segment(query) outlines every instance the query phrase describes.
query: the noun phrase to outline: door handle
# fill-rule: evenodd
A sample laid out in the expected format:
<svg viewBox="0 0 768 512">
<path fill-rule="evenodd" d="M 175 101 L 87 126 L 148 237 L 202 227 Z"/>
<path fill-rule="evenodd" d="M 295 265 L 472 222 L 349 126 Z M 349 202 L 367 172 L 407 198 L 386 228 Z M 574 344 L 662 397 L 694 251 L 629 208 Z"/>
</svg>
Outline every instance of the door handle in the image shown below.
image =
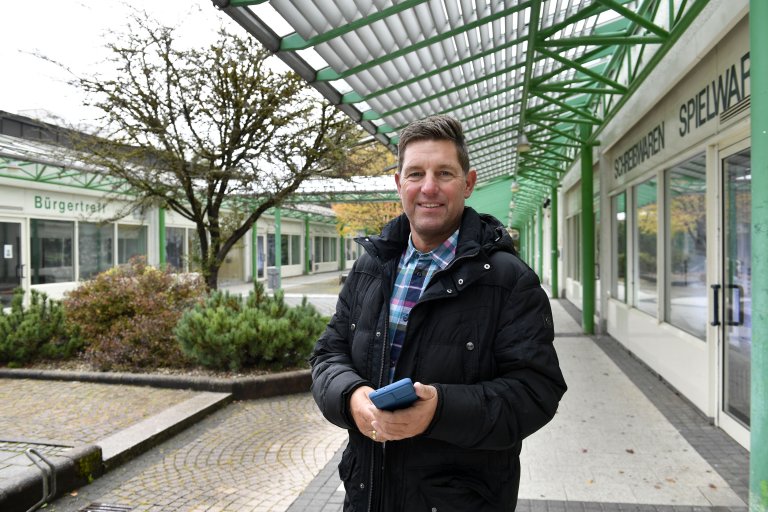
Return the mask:
<svg viewBox="0 0 768 512">
<path fill-rule="evenodd" d="M 709 324 L 712 326 L 720 326 L 719 313 L 719 294 L 721 285 L 717 284 L 712 284 L 711 288 L 713 292 L 713 321 Z"/>
<path fill-rule="evenodd" d="M 745 317 L 743 302 L 744 290 L 741 285 L 730 284 L 725 287 L 730 290 L 736 290 L 738 293 L 738 297 L 735 301 L 732 295 L 731 298 L 729 310 L 729 316 L 727 325 L 734 326 L 738 326 L 743 325 Z M 738 304 L 738 321 L 733 321 L 733 305 Z"/>
</svg>

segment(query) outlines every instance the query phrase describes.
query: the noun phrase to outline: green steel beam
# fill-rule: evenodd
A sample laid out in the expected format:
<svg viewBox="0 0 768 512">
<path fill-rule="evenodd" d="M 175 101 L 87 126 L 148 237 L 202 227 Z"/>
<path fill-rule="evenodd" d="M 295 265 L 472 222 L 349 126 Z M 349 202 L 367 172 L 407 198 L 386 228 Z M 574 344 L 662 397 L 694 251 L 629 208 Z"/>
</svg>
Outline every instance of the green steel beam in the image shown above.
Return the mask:
<svg viewBox="0 0 768 512">
<path fill-rule="evenodd" d="M 594 3 L 576 12 L 571 16 L 566 18 L 559 23 L 554 24 L 539 32 L 538 39 L 545 39 L 570 26 L 606 11 L 607 8 L 597 3 Z"/>
<path fill-rule="evenodd" d="M 251 235 L 250 239 L 251 249 L 251 276 L 254 283 L 258 281 L 258 243 L 257 222 L 254 222 L 251 228 Z"/>
<path fill-rule="evenodd" d="M 537 48 L 537 51 L 546 57 L 550 58 L 559 62 L 568 68 L 572 68 L 586 76 L 587 76 L 598 82 L 602 83 L 612 88 L 612 90 L 619 91 L 626 90 L 626 87 L 619 83 L 613 80 L 608 78 L 600 73 L 586 67 L 576 61 L 571 61 L 555 52 L 541 48 Z"/>
<path fill-rule="evenodd" d="M 556 187 L 552 187 L 550 198 L 551 202 L 550 205 L 551 209 L 550 213 L 551 225 L 551 277 L 550 281 L 552 298 L 558 299 L 559 295 L 559 267 L 558 226 L 558 192 Z"/>
<path fill-rule="evenodd" d="M 533 92 L 534 95 L 549 103 L 560 107 L 565 110 L 583 118 L 588 122 L 599 125 L 603 121 L 591 114 L 582 110 L 573 107 L 560 99 L 544 95 L 539 95 Z"/>
<path fill-rule="evenodd" d="M 279 207 L 274 208 L 275 248 L 275 266 L 277 270 L 277 289 L 281 289 L 282 263 L 282 240 L 281 236 L 282 214 L 282 208 Z"/>
<path fill-rule="evenodd" d="M 312 273 L 311 262 L 311 246 L 310 225 L 310 221 L 309 216 L 305 216 L 304 223 L 305 230 L 304 265 L 303 274 L 307 275 Z"/>
<path fill-rule="evenodd" d="M 457 91 L 468 88 L 496 77 L 501 76 L 514 70 L 523 67 L 525 63 L 517 63 L 502 69 L 456 86 L 430 96 L 409 105 L 421 104 Z M 416 78 L 403 81 L 384 88 L 379 89 L 365 96 L 361 95 L 355 91 L 344 94 L 341 100 L 341 104 L 353 104 L 363 102 L 406 86 L 417 81 L 422 79 L 422 77 L 416 77 Z M 428 72 L 426 76 L 431 76 L 436 72 Z"/>
<path fill-rule="evenodd" d="M 229 0 L 229 6 L 234 7 L 242 7 L 252 5 L 258 5 L 264 3 L 270 0 Z"/>
<path fill-rule="evenodd" d="M 584 36 L 551 40 L 542 40 L 537 42 L 537 48 L 545 47 L 550 48 L 573 48 L 585 46 L 614 46 L 644 44 L 662 44 L 667 40 L 663 37 L 655 36 L 629 36 L 617 34 L 613 36 Z"/>
<path fill-rule="evenodd" d="M 399 3 L 370 15 L 351 22 L 346 23 L 340 27 L 318 35 L 306 40 L 296 32 L 281 39 L 280 46 L 280 51 L 292 51 L 303 50 L 328 41 L 340 36 L 376 22 L 403 11 L 408 10 L 428 0 L 404 0 Z"/>
<path fill-rule="evenodd" d="M 535 42 L 539 36 L 539 23 L 541 7 L 541 0 L 536 0 L 531 7 L 527 45 L 526 57 L 523 82 L 524 86 L 522 91 L 521 108 L 519 123 L 519 133 L 524 133 L 526 121 L 525 117 L 528 102 L 529 88 L 526 84 L 530 84 L 533 73 L 533 64 L 535 56 Z"/>
<path fill-rule="evenodd" d="M 159 265 L 161 269 L 165 269 L 167 261 L 166 236 L 166 213 L 164 208 L 158 208 L 158 229 L 159 261 Z"/>
<path fill-rule="evenodd" d="M 595 0 L 604 5 L 632 22 L 661 37 L 666 39 L 669 35 L 669 32 L 651 21 L 613 0 Z"/>
<path fill-rule="evenodd" d="M 384 63 L 406 55 L 444 40 L 474 29 L 515 13 L 529 7 L 532 1 L 527 1 L 520 4 L 483 18 L 432 37 L 420 42 L 407 47 L 387 54 L 387 55 L 359 65 L 339 73 L 329 67 L 324 68 L 318 71 L 316 78 L 319 81 L 332 81 L 342 79 L 368 69 L 379 66 Z"/>
<path fill-rule="evenodd" d="M 768 3 L 764 0 L 751 0 L 749 16 L 750 36 L 751 96 L 751 177 L 752 181 L 751 228 L 751 253 L 752 263 L 751 276 L 768 276 L 768 30 Z M 750 481 L 749 511 L 768 512 L 768 370 L 768 288 L 752 283 L 752 319 L 751 348 Z"/>
<path fill-rule="evenodd" d="M 543 253 L 543 240 L 544 236 L 543 223 L 544 219 L 543 208 L 542 204 L 540 203 L 537 209 L 537 229 L 538 251 L 538 256 L 537 260 L 538 266 L 538 273 L 540 281 L 543 282 L 544 278 L 543 277 L 543 260 L 544 262 Z"/>
<path fill-rule="evenodd" d="M 581 281 L 582 289 L 582 329 L 585 334 L 594 334 L 595 290 L 595 232 L 593 205 L 593 159 L 592 146 L 585 143 L 581 151 L 581 226 L 582 236 L 581 243 L 582 265 Z M 585 140 L 589 140 L 589 130 L 586 126 L 581 128 L 581 137 Z"/>
<path fill-rule="evenodd" d="M 694 22 L 698 15 L 708 2 L 710 0 L 693 0 L 687 11 L 681 16 L 679 16 L 675 25 L 670 31 L 670 35 L 666 42 L 653 54 L 635 79 L 626 87 L 627 93 L 621 96 L 615 105 L 604 114 L 604 123 L 591 133 L 591 140 L 595 140 L 613 118 L 621 109 L 628 100 L 656 67 L 660 61 L 669 51 L 689 26 Z M 681 11 L 685 6 L 681 6 Z"/>
</svg>

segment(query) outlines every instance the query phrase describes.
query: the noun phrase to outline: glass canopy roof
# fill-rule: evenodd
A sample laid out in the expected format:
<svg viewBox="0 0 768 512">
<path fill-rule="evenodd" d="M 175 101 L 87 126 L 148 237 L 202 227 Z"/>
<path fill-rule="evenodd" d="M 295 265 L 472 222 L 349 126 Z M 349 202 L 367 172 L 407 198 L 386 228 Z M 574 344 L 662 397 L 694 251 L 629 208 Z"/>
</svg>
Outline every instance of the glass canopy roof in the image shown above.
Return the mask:
<svg viewBox="0 0 768 512">
<path fill-rule="evenodd" d="M 481 187 L 505 187 L 511 197 L 508 220 L 511 227 L 523 223 L 550 195 L 581 152 L 599 144 L 600 132 L 705 6 L 708 0 L 337 0 L 214 0 L 215 4 L 372 135 L 395 151 L 399 130 L 410 121 L 439 112 L 452 115 L 462 120 Z M 519 145 L 524 137 L 529 147 Z"/>
</svg>

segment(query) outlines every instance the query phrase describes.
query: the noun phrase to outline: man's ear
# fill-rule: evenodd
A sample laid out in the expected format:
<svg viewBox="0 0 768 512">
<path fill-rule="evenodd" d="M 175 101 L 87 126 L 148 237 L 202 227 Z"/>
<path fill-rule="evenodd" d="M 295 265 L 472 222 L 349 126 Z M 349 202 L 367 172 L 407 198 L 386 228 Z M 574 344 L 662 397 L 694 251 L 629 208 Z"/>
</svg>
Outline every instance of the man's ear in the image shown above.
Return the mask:
<svg viewBox="0 0 768 512">
<path fill-rule="evenodd" d="M 397 171 L 394 175 L 395 181 L 397 187 L 398 195 L 400 195 L 401 189 L 400 177 L 400 173 L 398 172 Z"/>
<path fill-rule="evenodd" d="M 477 179 L 477 173 L 475 169 L 470 169 L 467 174 L 465 178 L 466 186 L 464 194 L 465 199 L 470 197 L 474 189 Z"/>
</svg>

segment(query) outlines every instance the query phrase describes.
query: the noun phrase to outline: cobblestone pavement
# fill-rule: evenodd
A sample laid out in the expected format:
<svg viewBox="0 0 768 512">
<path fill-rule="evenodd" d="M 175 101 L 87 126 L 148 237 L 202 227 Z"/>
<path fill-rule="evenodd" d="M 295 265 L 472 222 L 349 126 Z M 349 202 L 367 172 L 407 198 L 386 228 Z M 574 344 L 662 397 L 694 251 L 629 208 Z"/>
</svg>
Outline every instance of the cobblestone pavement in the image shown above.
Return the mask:
<svg viewBox="0 0 768 512">
<path fill-rule="evenodd" d="M 133 512 L 194 512 L 203 511 L 236 512 L 285 511 L 338 450 L 346 438 L 346 433 L 323 420 L 309 393 L 269 399 L 235 403 L 216 413 L 167 442 L 110 473 L 78 492 L 76 496 L 64 496 L 47 509 L 54 512 L 74 512 L 94 502 L 130 507 Z"/>
<path fill-rule="evenodd" d="M 195 392 L 190 391 L 148 388 L 144 387 L 76 382 L 46 381 L 22 379 L 0 379 L 0 441 L 23 441 L 55 445 L 74 446 L 93 443 L 144 419 L 192 397 Z"/>
</svg>

